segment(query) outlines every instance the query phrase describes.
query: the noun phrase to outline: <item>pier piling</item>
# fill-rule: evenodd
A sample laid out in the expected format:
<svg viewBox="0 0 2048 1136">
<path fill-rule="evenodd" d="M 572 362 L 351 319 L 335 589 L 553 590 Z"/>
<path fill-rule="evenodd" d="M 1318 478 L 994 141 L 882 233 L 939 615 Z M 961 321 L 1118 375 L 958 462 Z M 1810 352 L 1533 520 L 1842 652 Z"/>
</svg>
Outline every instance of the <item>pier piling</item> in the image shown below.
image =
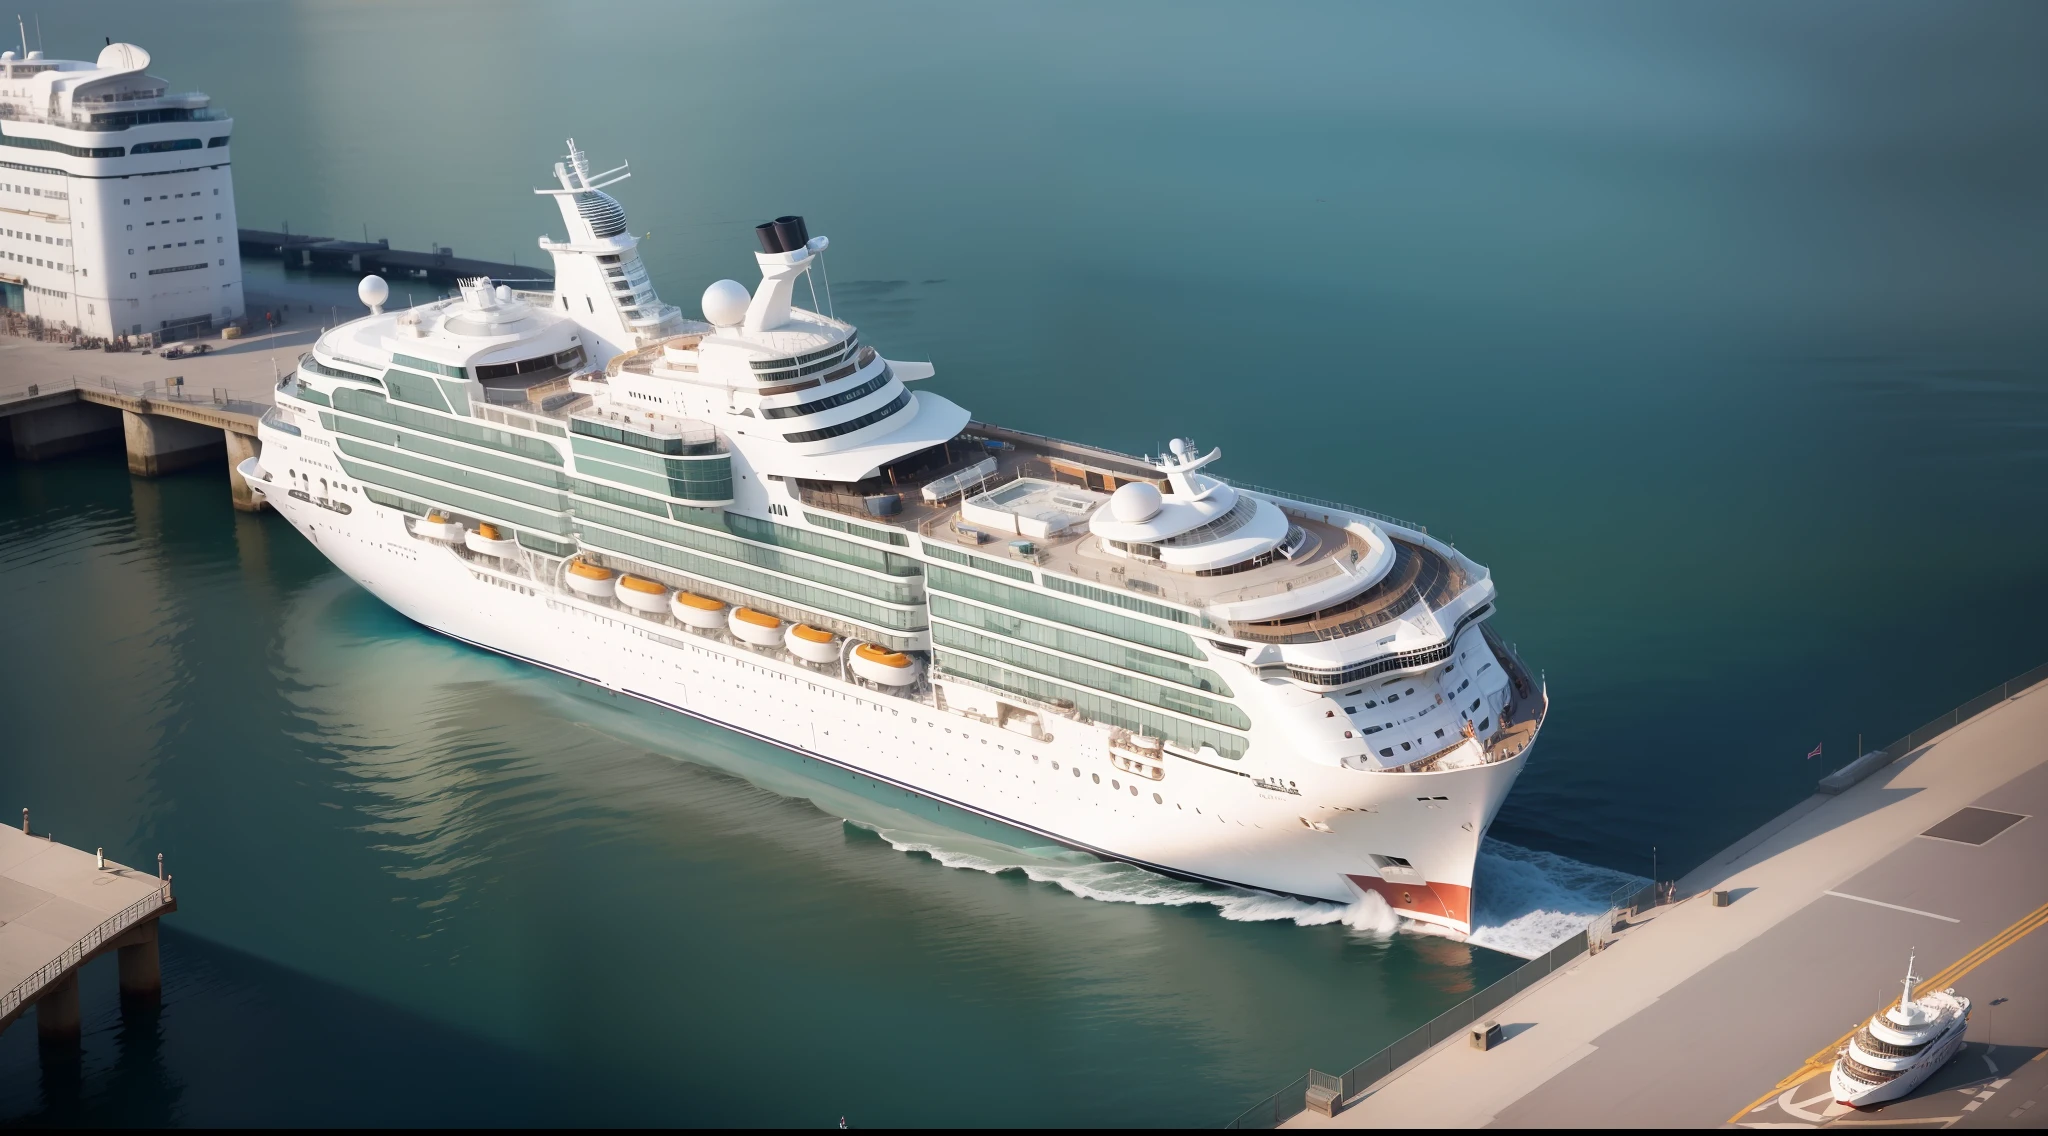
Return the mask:
<svg viewBox="0 0 2048 1136">
<path fill-rule="evenodd" d="M 155 1006 L 161 1002 L 162 983 L 158 939 L 158 920 L 151 919 L 126 934 L 119 940 L 118 959 L 120 1000 L 124 1009 Z"/>
<path fill-rule="evenodd" d="M 136 476 L 158 477 L 225 459 L 234 508 L 246 512 L 260 511 L 262 503 L 235 467 L 258 452 L 257 425 L 268 404 L 231 396 L 217 388 L 209 400 L 185 394 L 182 385 L 160 394 L 151 382 L 139 393 L 106 380 L 96 386 L 73 379 L 68 385 L 38 384 L 27 397 L 0 401 L 0 427 L 9 433 L 17 460 L 46 460 L 117 442 L 124 445 L 129 471 Z"/>
<path fill-rule="evenodd" d="M 224 430 L 168 416 L 124 410 L 122 414 L 129 470 L 139 476 L 154 477 L 195 467 L 219 459 Z"/>
<path fill-rule="evenodd" d="M 46 1049 L 74 1050 L 80 1047 L 82 1036 L 78 981 L 75 969 L 45 988 L 35 1003 L 39 1046 Z"/>
</svg>

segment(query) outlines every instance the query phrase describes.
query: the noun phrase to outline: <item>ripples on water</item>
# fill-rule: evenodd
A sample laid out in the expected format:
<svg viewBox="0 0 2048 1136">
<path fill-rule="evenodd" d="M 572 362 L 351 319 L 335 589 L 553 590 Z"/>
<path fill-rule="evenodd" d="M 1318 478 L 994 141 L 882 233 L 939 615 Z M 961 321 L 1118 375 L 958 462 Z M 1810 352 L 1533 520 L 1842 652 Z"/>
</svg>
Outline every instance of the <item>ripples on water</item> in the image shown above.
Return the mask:
<svg viewBox="0 0 2048 1136">
<path fill-rule="evenodd" d="M 933 819 L 916 801 L 766 746 L 444 640 L 410 625 L 336 573 L 275 517 L 233 517 L 210 476 L 134 482 L 108 457 L 0 469 L 11 507 L 0 520 L 0 586 L 45 597 L 14 629 L 37 650 L 3 659 L 7 710 L 37 760 L 8 762 L 8 781 L 61 836 L 136 863 L 167 849 L 183 903 L 170 944 L 170 993 L 148 1078 L 109 1082 L 135 1037 L 109 1005 L 95 1011 L 94 1053 L 113 1046 L 114 1064 L 86 1068 L 83 1116 L 109 1119 L 152 1100 L 183 1121 L 309 1114 L 231 1109 L 198 1052 L 226 1049 L 264 1076 L 290 1077 L 237 1024 L 284 1030 L 287 1051 L 349 1066 L 319 1025 L 324 1014 L 391 1012 L 489 1061 L 538 1061 L 571 1101 L 604 1088 L 625 1118 L 749 1116 L 745 1085 L 821 1061 L 818 1093 L 888 1116 L 955 1116 L 967 1097 L 908 1102 L 969 1053 L 1091 1086 L 1106 1062 L 1133 1072 L 1113 1086 L 1018 1107 L 1045 1120 L 1154 1116 L 1164 1095 L 1188 1122 L 1214 1122 L 1314 1051 L 1326 1065 L 1350 1060 L 1513 964 L 1460 944 L 1403 934 L 1384 906 L 1313 904 L 1186 883 L 1054 848 L 968 817 Z M 61 1118 L 27 1080 L 35 1064 L 17 1032 L 0 1045 L 0 1112 Z M 655 1072 L 689 1085 L 687 1105 L 617 1085 Z M 863 1058 L 841 1054 L 848 1028 L 887 1042 Z M 1572 902 L 1554 883 L 1538 900 Z"/>
</svg>

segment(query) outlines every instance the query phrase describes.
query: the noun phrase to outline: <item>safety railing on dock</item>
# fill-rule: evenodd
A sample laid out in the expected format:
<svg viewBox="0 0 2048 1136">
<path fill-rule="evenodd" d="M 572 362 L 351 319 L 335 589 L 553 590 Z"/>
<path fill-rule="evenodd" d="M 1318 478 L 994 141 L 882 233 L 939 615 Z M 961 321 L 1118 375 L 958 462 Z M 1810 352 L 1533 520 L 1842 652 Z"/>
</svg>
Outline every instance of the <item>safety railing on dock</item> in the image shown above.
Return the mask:
<svg viewBox="0 0 2048 1136">
<path fill-rule="evenodd" d="M 1856 782 L 1912 753 L 1941 735 L 2048 680 L 2048 664 L 2043 664 L 1999 685 L 1937 717 L 1885 747 L 1859 756 L 1850 763 L 1821 779 L 1821 791 L 1826 793 L 1840 792 Z"/>
<path fill-rule="evenodd" d="M 74 375 L 66 379 L 47 380 L 0 389 L 0 403 L 30 399 L 69 390 L 88 391 L 104 391 L 123 396 L 197 407 L 209 407 L 243 414 L 260 415 L 272 404 L 233 395 L 224 387 L 199 388 L 168 380 L 125 381 L 106 376 L 88 377 Z"/>
<path fill-rule="evenodd" d="M 0 1022 L 9 1019 L 46 987 L 90 956 L 104 944 L 159 912 L 171 903 L 170 880 L 162 880 L 156 891 L 105 920 L 0 997 Z"/>
<path fill-rule="evenodd" d="M 1360 1092 L 1445 1041 L 1460 1034 L 1513 998 L 1587 950 L 1589 936 L 1583 931 L 1516 969 L 1340 1075 L 1313 1070 L 1252 1106 L 1225 1127 L 1235 1129 L 1274 1128 L 1306 1109 L 1308 1090 L 1319 1087 L 1334 1091 L 1338 1102 L 1348 1101 Z"/>
</svg>

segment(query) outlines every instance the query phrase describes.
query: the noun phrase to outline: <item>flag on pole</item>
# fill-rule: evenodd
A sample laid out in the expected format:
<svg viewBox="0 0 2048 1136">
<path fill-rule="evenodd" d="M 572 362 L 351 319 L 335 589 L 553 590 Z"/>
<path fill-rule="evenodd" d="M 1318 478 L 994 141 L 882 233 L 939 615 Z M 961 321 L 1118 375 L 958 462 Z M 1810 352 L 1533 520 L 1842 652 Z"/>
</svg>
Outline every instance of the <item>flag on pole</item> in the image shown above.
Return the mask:
<svg viewBox="0 0 2048 1136">
<path fill-rule="evenodd" d="M 1821 756 L 1823 748 L 1821 744 L 1817 744 L 1806 757 L 1810 760 Z"/>
</svg>

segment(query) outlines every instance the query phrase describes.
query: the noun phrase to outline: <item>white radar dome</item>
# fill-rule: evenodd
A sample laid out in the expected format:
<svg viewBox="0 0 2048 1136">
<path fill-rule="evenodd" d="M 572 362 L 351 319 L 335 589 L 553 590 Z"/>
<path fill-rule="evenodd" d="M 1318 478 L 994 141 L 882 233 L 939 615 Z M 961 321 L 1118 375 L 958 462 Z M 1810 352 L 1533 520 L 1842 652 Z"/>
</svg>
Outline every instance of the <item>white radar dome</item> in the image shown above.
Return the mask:
<svg viewBox="0 0 2048 1136">
<path fill-rule="evenodd" d="M 387 282 L 382 277 L 375 275 L 367 275 L 360 281 L 357 290 L 360 301 L 374 310 L 380 309 L 388 299 L 390 290 Z"/>
<path fill-rule="evenodd" d="M 1109 503 L 1112 515 L 1119 522 L 1136 524 L 1147 521 L 1159 513 L 1163 505 L 1162 495 L 1156 486 L 1148 482 L 1130 482 L 1117 489 L 1112 495 Z"/>
<path fill-rule="evenodd" d="M 495 291 L 495 298 L 501 304 L 508 304 L 513 301 L 514 295 L 513 290 L 507 285 L 499 284 Z"/>
<path fill-rule="evenodd" d="M 733 327 L 742 323 L 751 300 L 751 296 L 747 288 L 739 282 L 731 279 L 723 279 L 712 284 L 703 292 L 702 309 L 706 320 L 717 327 Z"/>
</svg>

